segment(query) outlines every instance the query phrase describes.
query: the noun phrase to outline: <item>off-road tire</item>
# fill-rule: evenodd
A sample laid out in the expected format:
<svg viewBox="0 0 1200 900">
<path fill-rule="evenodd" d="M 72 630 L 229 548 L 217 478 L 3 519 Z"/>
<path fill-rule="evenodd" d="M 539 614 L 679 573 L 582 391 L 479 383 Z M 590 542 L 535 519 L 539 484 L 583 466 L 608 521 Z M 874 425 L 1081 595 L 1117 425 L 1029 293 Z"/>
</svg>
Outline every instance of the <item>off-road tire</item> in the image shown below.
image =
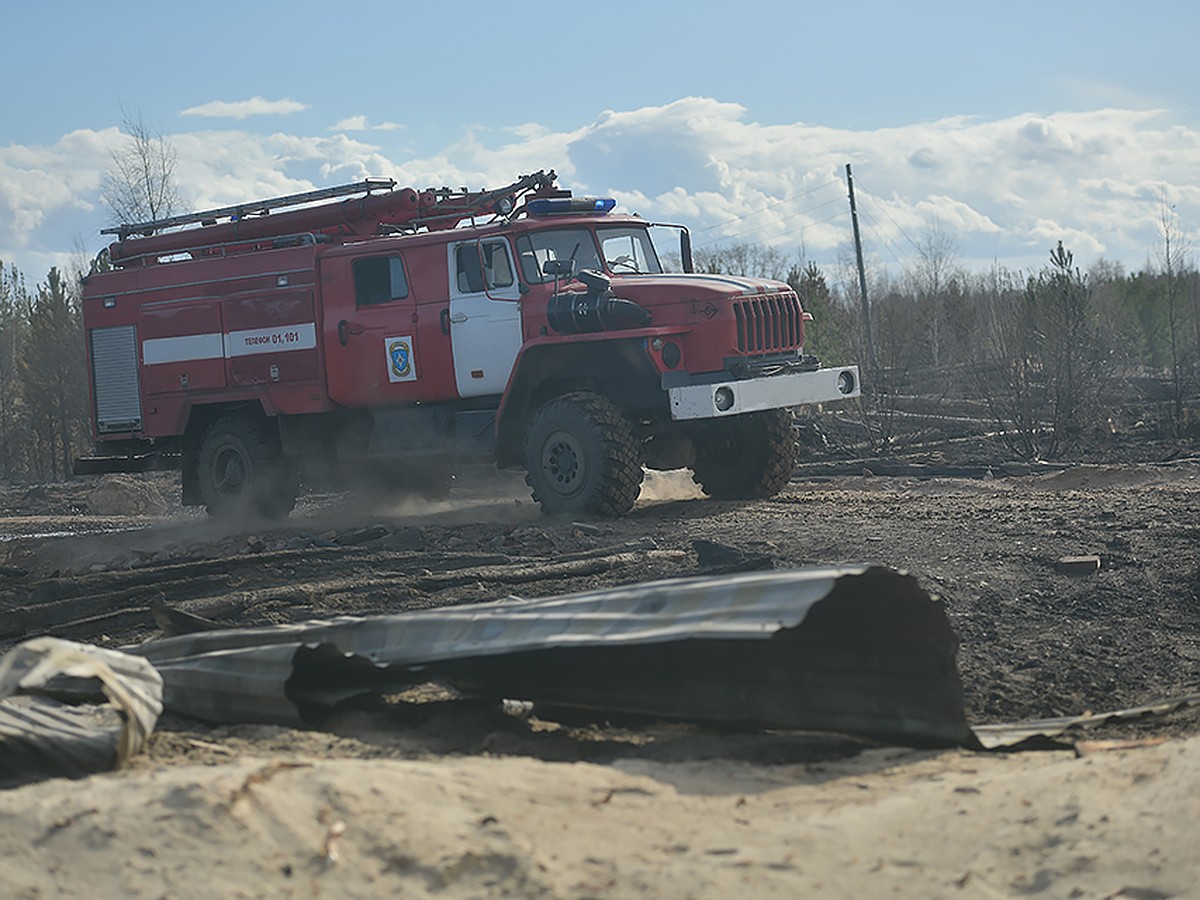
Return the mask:
<svg viewBox="0 0 1200 900">
<path fill-rule="evenodd" d="M 621 517 L 631 510 L 640 492 L 643 475 L 641 450 L 630 423 L 618 407 L 606 398 L 590 392 L 575 392 L 549 400 L 536 414 L 527 433 L 524 448 L 526 481 L 544 513 L 592 514 L 607 517 Z"/>
<path fill-rule="evenodd" d="M 765 499 L 778 494 L 791 478 L 799 447 L 793 425 L 793 413 L 786 408 L 740 415 L 707 423 L 693 438 L 695 453 L 693 479 L 707 495 L 715 499 Z"/>
<path fill-rule="evenodd" d="M 270 519 L 284 519 L 294 507 L 299 490 L 299 477 L 296 468 L 283 454 L 277 432 L 266 419 L 247 413 L 233 413 L 215 420 L 207 429 L 201 439 L 198 452 L 198 479 L 200 493 L 209 514 L 217 518 L 256 517 Z"/>
</svg>

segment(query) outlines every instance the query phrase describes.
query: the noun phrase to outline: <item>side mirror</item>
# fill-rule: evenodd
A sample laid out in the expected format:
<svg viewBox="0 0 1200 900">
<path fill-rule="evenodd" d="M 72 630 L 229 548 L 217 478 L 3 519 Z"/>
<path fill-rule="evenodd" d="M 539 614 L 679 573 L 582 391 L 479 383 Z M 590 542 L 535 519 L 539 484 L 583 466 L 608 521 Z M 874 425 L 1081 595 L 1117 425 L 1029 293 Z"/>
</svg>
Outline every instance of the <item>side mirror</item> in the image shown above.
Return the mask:
<svg viewBox="0 0 1200 900">
<path fill-rule="evenodd" d="M 574 260 L 570 259 L 551 259 L 545 261 L 542 265 L 543 274 L 558 278 L 569 278 L 574 272 Z"/>
</svg>

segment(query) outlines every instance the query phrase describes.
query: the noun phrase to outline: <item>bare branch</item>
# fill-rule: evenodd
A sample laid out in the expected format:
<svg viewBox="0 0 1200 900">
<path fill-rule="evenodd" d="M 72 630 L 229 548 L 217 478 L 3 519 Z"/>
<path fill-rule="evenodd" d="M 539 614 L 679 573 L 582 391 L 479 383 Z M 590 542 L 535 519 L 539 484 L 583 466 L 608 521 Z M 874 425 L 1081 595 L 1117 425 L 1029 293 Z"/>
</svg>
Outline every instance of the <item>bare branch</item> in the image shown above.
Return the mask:
<svg viewBox="0 0 1200 900">
<path fill-rule="evenodd" d="M 177 157 L 174 147 L 164 135 L 145 123 L 140 114 L 124 111 L 123 130 L 129 139 L 122 148 L 112 150 L 109 168 L 102 179 L 100 195 L 112 214 L 112 224 L 144 222 L 168 216 L 178 211 L 180 201 L 175 176 Z"/>
</svg>

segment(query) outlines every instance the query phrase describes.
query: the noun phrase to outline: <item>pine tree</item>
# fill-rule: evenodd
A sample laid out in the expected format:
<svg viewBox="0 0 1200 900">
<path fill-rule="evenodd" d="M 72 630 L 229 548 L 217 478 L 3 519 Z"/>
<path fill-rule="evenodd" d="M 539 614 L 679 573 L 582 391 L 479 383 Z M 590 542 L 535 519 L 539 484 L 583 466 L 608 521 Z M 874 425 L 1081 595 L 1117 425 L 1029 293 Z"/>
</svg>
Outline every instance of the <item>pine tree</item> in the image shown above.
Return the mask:
<svg viewBox="0 0 1200 900">
<path fill-rule="evenodd" d="M 0 262 L 0 472 L 6 480 L 11 480 L 25 471 L 28 444 L 23 422 L 23 383 L 18 363 L 25 333 L 25 325 L 21 312 L 27 306 L 28 300 L 24 279 L 20 272 L 12 266 L 6 267 Z"/>
<path fill-rule="evenodd" d="M 37 452 L 34 462 L 37 473 L 42 477 L 57 475 L 64 478 L 71 476 L 71 458 L 83 443 L 85 424 L 87 391 L 80 315 L 72 288 L 57 269 L 52 268 L 45 284 L 39 285 L 28 306 L 28 333 L 20 363 L 27 410 Z"/>
</svg>

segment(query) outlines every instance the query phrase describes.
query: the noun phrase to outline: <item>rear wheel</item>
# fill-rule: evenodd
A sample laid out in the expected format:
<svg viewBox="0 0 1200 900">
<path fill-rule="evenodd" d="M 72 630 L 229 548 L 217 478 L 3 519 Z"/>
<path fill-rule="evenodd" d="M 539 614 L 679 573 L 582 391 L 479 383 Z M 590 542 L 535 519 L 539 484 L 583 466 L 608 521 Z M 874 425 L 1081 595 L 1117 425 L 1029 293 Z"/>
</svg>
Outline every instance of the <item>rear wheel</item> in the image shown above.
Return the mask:
<svg viewBox="0 0 1200 900">
<path fill-rule="evenodd" d="M 643 474 L 640 448 L 628 420 L 617 406 L 602 396 L 588 392 L 576 392 L 552 399 L 538 411 L 527 434 L 524 451 L 527 484 L 531 487 L 534 498 L 546 513 L 588 513 L 611 517 L 623 516 L 631 510 L 640 492 Z"/>
<path fill-rule="evenodd" d="M 776 495 L 790 479 L 797 457 L 797 443 L 791 410 L 776 409 L 717 420 L 708 424 L 694 437 L 695 459 L 693 466 L 693 479 L 705 493 L 716 499 L 763 499 Z"/>
<path fill-rule="evenodd" d="M 296 469 L 283 454 L 278 435 L 265 419 L 244 412 L 221 417 L 209 426 L 201 440 L 198 453 L 198 478 L 200 493 L 209 514 L 221 518 L 249 516 L 277 519 L 286 517 L 294 507 L 299 488 L 299 479 Z"/>
</svg>

